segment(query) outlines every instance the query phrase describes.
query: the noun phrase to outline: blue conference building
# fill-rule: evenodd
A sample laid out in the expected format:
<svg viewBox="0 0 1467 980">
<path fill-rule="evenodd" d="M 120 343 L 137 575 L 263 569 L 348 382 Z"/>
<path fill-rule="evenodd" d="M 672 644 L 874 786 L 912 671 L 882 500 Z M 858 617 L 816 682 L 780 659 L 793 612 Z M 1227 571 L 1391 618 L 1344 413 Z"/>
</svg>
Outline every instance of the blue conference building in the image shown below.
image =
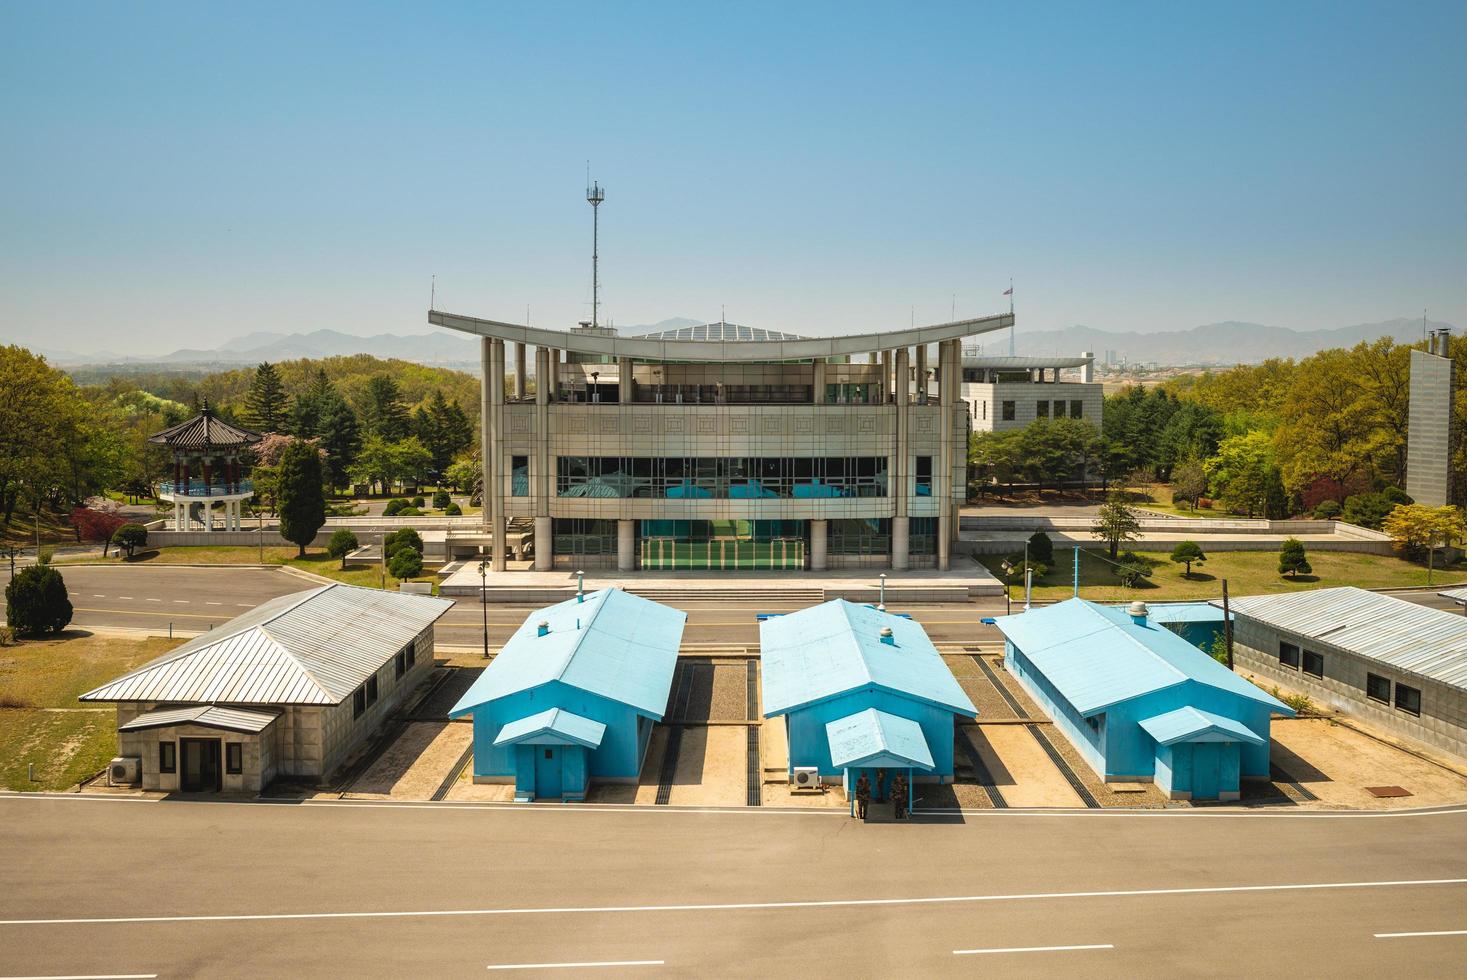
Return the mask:
<svg viewBox="0 0 1467 980">
<path fill-rule="evenodd" d="M 514 783 L 516 801 L 555 799 L 569 802 L 583 799 L 591 782 L 637 782 L 655 724 L 665 713 L 686 618 L 682 611 L 610 587 L 533 612 L 454 707 L 449 717 L 473 716 L 473 772 L 476 783 Z"/>
<path fill-rule="evenodd" d="M 840 780 L 849 793 L 863 770 L 871 776 L 876 797 L 885 795 L 886 785 L 876 786 L 876 770 L 886 769 L 888 781 L 898 769 L 909 771 L 909 788 L 914 778 L 950 782 L 954 772 L 954 727 L 956 717 L 974 718 L 977 711 L 918 622 L 839 599 L 787 615 L 767 619 L 760 626 L 764 716 L 785 718 L 791 779 L 796 768 L 816 767 L 824 781 Z"/>
<path fill-rule="evenodd" d="M 1005 666 L 1056 723 L 1088 763 L 1104 780 L 1153 781 L 1173 799 L 1239 799 L 1242 778 L 1269 778 L 1270 715 L 1293 716 L 1292 710 L 1253 684 L 1241 678 L 1149 615 L 1145 603 L 1135 602 L 1127 610 L 1075 598 L 1044 608 L 995 620 L 1006 639 Z"/>
</svg>

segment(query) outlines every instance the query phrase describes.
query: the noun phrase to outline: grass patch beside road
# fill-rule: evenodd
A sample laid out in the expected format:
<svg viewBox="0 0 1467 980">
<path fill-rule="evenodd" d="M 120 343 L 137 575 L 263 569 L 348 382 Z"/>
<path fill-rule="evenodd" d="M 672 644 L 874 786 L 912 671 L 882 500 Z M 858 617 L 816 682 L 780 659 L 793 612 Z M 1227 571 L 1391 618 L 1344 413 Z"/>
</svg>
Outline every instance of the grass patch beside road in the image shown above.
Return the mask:
<svg viewBox="0 0 1467 980">
<path fill-rule="evenodd" d="M 1363 588 L 1397 588 L 1426 585 L 1426 567 L 1392 556 L 1342 552 L 1309 552 L 1313 574 L 1292 579 L 1277 573 L 1278 555 L 1276 551 L 1217 552 L 1204 564 L 1195 566 L 1191 578 L 1183 578 L 1183 566 L 1170 562 L 1169 551 L 1136 552 L 1153 566 L 1153 575 L 1138 588 L 1128 589 L 1118 583 L 1111 567 L 1098 557 L 1102 552 L 1082 549 L 1080 583 L 1082 597 L 1097 600 L 1114 599 L 1179 600 L 1216 598 L 1221 592 L 1221 579 L 1228 578 L 1230 594 L 1241 595 L 1286 592 L 1338 586 L 1355 586 Z M 1052 570 L 1034 586 L 1034 597 L 1041 599 L 1063 599 L 1072 595 L 1072 549 L 1057 545 Z M 1432 584 L 1444 587 L 1464 581 L 1464 568 L 1449 570 L 1436 569 Z M 1002 580 L 1001 555 L 982 555 L 978 560 Z M 1022 595 L 1022 581 L 1013 584 L 1013 595 Z"/>
<path fill-rule="evenodd" d="M 298 549 L 291 547 L 265 547 L 262 554 L 260 548 L 251 546 L 175 546 L 153 549 L 141 554 L 132 563 L 114 559 L 93 558 L 71 561 L 58 558 L 55 564 L 64 571 L 64 566 L 78 564 L 118 564 L 144 566 L 151 564 L 236 565 L 283 565 L 299 569 L 349 584 L 374 588 L 382 586 L 382 571 L 377 565 L 340 568 L 340 562 L 319 549 L 309 549 L 305 558 L 298 557 Z M 385 587 L 394 591 L 400 582 L 388 572 Z M 425 574 L 412 581 L 436 582 L 433 575 Z"/>
<path fill-rule="evenodd" d="M 33 640 L 0 649 L 0 731 L 0 782 L 9 790 L 64 790 L 103 768 L 116 753 L 116 714 L 111 705 L 85 706 L 76 700 L 77 696 L 159 656 L 183 642 L 161 638 L 138 639 L 69 632 L 57 639 Z M 28 763 L 35 763 L 38 782 L 29 782 Z"/>
</svg>

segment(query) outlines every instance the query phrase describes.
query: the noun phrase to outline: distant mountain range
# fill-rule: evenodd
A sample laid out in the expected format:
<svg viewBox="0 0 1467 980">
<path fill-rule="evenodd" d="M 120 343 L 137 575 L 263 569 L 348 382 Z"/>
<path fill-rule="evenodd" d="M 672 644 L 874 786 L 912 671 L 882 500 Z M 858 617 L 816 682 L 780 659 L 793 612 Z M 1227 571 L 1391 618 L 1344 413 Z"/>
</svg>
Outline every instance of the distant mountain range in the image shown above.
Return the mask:
<svg viewBox="0 0 1467 980">
<path fill-rule="evenodd" d="M 1060 330 L 1025 332 L 1020 327 L 1015 336 L 1017 354 L 1024 355 L 1076 354 L 1089 350 L 1103 363 L 1106 350 L 1115 352 L 1117 360 L 1175 366 L 1204 364 L 1223 365 L 1258 362 L 1271 358 L 1301 358 L 1329 348 L 1347 348 L 1388 336 L 1404 344 L 1423 340 L 1423 325 L 1420 319 L 1399 318 L 1382 322 L 1321 330 L 1301 331 L 1253 323 L 1230 321 L 1197 326 L 1191 329 L 1150 333 L 1109 331 L 1078 325 Z M 981 337 L 985 353 L 1008 353 L 1008 336 Z M 1430 320 L 1429 329 L 1451 328 L 1450 324 Z"/>
<path fill-rule="evenodd" d="M 1387 336 L 1406 343 L 1422 340 L 1422 321 L 1402 318 L 1333 329 L 1304 331 L 1230 320 L 1182 330 L 1150 333 L 1109 331 L 1078 325 L 1059 330 L 1026 332 L 1020 329 L 1016 337 L 1017 353 L 1033 355 L 1071 354 L 1092 350 L 1102 363 L 1108 350 L 1120 361 L 1176 365 L 1253 363 L 1273 357 L 1304 357 L 1324 349 L 1349 346 Z M 469 367 L 479 362 L 479 344 L 474 337 L 443 331 L 419 335 L 382 334 L 363 338 L 324 328 L 310 333 L 257 332 L 233 339 L 213 349 L 182 349 L 160 356 L 119 355 L 107 350 L 86 355 L 68 351 L 38 349 L 57 366 L 97 365 L 234 365 L 363 353 L 431 365 Z M 620 332 L 629 335 L 699 324 L 707 321 L 678 317 L 651 324 L 618 327 Z M 985 351 L 996 354 L 1008 353 L 1007 331 L 981 338 Z M 1433 320 L 1428 328 L 1445 328 L 1451 325 Z"/>
</svg>

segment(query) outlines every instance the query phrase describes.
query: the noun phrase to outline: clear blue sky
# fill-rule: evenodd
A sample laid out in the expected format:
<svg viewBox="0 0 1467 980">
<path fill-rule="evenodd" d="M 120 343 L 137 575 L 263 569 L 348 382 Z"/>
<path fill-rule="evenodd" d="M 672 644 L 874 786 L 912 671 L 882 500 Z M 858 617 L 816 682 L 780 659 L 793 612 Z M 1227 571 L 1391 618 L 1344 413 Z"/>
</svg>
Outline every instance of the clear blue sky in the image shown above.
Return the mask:
<svg viewBox="0 0 1467 980">
<path fill-rule="evenodd" d="M 590 207 L 582 200 L 586 158 L 608 191 L 601 220 L 605 314 L 625 325 L 682 315 L 717 319 L 812 333 L 881 328 L 947 319 L 953 293 L 960 316 L 996 312 L 1013 275 L 1022 331 L 1082 323 L 1109 329 L 1171 330 L 1230 318 L 1312 329 L 1421 314 L 1467 326 L 1467 4 L 890 4 L 414 4 L 0 3 L 0 337 L 46 347 L 150 353 L 215 343 L 254 330 L 424 333 L 430 274 L 438 275 L 440 308 L 490 317 L 566 327 L 590 310 Z"/>
</svg>

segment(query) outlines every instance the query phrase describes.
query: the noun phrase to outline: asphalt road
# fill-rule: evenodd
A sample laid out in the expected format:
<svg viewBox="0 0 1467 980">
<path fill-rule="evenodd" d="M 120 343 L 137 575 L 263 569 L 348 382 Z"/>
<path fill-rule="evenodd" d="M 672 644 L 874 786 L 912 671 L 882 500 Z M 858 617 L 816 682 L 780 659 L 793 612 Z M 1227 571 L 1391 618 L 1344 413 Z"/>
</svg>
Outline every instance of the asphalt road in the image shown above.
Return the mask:
<svg viewBox="0 0 1467 980">
<path fill-rule="evenodd" d="M 0 972 L 7 976 L 484 976 L 490 966 L 534 973 L 554 964 L 579 964 L 579 972 L 713 976 L 1136 975 L 1459 976 L 1467 945 L 1467 812 L 1397 815 L 1164 813 L 976 814 L 860 826 L 838 812 L 626 810 L 543 805 L 503 808 L 433 805 L 161 803 L 75 798 L 1 798 Z"/>
<path fill-rule="evenodd" d="M 171 622 L 176 630 L 207 631 L 268 599 L 314 587 L 311 582 L 277 569 L 209 567 L 79 566 L 61 566 L 74 608 L 73 625 L 80 628 L 98 627 L 166 630 Z M 688 644 L 758 644 L 757 613 L 790 612 L 801 607 L 798 603 L 679 602 L 690 615 L 684 638 Z M 971 642 L 981 617 L 1002 609 L 1002 603 L 982 606 L 974 603 L 920 604 L 892 611 L 907 612 L 922 622 L 935 642 Z M 444 645 L 475 646 L 483 643 L 482 607 L 471 598 L 461 600 L 440 620 L 434 637 Z M 491 646 L 499 647 L 536 607 L 523 604 L 490 604 L 489 635 Z M 9 579 L 7 570 L 0 572 L 0 584 Z"/>
</svg>

